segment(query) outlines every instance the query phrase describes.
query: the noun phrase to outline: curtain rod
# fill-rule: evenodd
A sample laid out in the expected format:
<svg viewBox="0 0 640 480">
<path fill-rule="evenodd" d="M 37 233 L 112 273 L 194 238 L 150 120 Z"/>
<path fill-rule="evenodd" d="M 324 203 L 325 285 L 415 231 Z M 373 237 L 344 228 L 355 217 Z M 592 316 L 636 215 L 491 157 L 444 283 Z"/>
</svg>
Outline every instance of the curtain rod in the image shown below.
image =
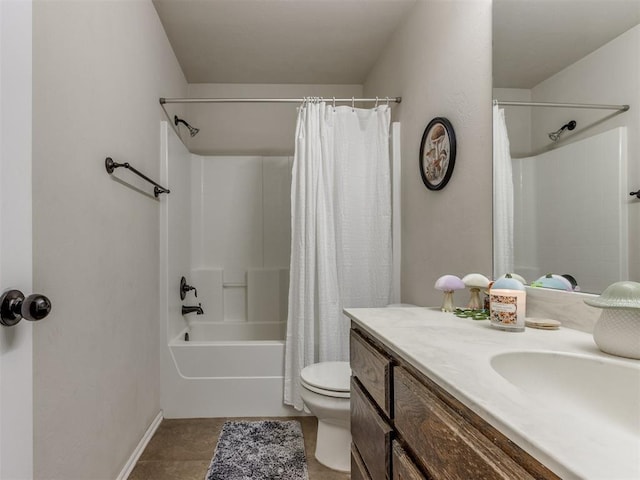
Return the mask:
<svg viewBox="0 0 640 480">
<path fill-rule="evenodd" d="M 171 103 L 301 103 L 307 99 L 304 98 L 160 98 L 159 100 L 161 105 Z M 365 98 L 336 98 L 332 97 L 330 98 L 316 97 L 328 102 L 374 102 L 397 103 L 401 103 L 403 97 L 387 97 Z"/>
<path fill-rule="evenodd" d="M 630 109 L 630 105 L 615 105 L 593 104 L 584 104 L 541 102 L 528 102 L 506 101 L 495 100 L 494 103 L 501 106 L 518 106 L 541 107 L 577 108 L 590 109 L 604 109 L 611 110 L 626 111 Z"/>
</svg>

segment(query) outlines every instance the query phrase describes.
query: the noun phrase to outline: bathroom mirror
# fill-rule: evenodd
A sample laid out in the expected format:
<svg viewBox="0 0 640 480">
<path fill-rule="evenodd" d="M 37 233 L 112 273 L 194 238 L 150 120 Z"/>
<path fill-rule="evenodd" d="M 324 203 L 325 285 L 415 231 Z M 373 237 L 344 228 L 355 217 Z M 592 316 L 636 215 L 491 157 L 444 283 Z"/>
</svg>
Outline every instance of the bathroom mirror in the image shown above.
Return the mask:
<svg viewBox="0 0 640 480">
<path fill-rule="evenodd" d="M 582 104 L 630 105 L 630 110 L 517 106 L 499 106 L 504 112 L 512 172 L 513 197 L 505 196 L 504 167 L 494 165 L 494 276 L 500 276 L 508 268 L 531 282 L 548 273 L 573 275 L 581 292 L 599 293 L 610 284 L 621 279 L 640 281 L 640 269 L 635 251 L 629 251 L 628 240 L 640 228 L 639 207 L 635 198 L 629 196 L 629 179 L 638 178 L 640 168 L 634 162 L 640 155 L 637 134 L 640 129 L 640 92 L 636 86 L 640 74 L 640 2 L 636 0 L 595 0 L 555 1 L 493 0 L 493 97 L 503 102 L 540 102 Z M 494 119 L 494 152 L 501 151 L 496 139 L 498 130 Z M 512 231 L 508 227 L 508 218 L 512 218 Z"/>
</svg>

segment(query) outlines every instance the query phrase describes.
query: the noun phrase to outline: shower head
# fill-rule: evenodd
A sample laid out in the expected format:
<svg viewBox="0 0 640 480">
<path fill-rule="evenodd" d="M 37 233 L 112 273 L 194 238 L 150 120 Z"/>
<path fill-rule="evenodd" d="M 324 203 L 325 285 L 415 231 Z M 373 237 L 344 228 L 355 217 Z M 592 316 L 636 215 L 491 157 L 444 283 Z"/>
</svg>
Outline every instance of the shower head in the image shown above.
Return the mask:
<svg viewBox="0 0 640 480">
<path fill-rule="evenodd" d="M 551 140 L 555 142 L 559 140 L 565 129 L 570 131 L 575 129 L 577 124 L 575 120 L 573 120 L 564 125 L 558 130 L 554 132 L 549 133 L 548 135 Z"/>
<path fill-rule="evenodd" d="M 180 123 L 184 124 L 187 128 L 189 131 L 191 137 L 194 137 L 199 131 L 199 129 L 191 126 L 184 120 L 176 116 L 174 116 L 174 122 L 177 127 L 179 123 Z"/>
</svg>

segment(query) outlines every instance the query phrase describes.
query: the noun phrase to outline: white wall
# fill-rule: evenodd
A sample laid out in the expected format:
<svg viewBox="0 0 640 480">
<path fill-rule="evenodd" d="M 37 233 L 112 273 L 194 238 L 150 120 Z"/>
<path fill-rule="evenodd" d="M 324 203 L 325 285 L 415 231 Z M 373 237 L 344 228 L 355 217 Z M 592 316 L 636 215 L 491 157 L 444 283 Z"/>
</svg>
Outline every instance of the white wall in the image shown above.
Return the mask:
<svg viewBox="0 0 640 480">
<path fill-rule="evenodd" d="M 402 104 L 393 107 L 394 120 L 402 122 L 402 301 L 420 305 L 438 305 L 442 296 L 432 288 L 437 278 L 444 274 L 463 275 L 472 271 L 492 275 L 492 171 L 491 4 L 490 0 L 458 0 L 443 2 L 419 1 L 392 39 L 365 82 L 364 96 L 388 95 L 403 96 Z M 455 128 L 458 151 L 453 177 L 443 191 L 428 191 L 421 181 L 418 166 L 419 147 L 423 130 L 431 119 L 438 116 L 447 117 Z"/>
<path fill-rule="evenodd" d="M 532 90 L 532 101 L 580 103 L 619 104 L 629 104 L 632 108 L 627 112 L 611 117 L 611 111 L 546 108 L 534 109 L 532 143 L 535 150 L 550 144 L 547 133 L 559 128 L 570 120 L 577 120 L 577 129 L 564 136 L 561 144 L 575 141 L 618 126 L 628 126 L 628 155 L 629 161 L 627 190 L 625 197 L 629 205 L 629 246 L 637 245 L 637 240 L 640 236 L 640 201 L 627 194 L 640 188 L 640 140 L 640 59 L 640 24 L 587 56 L 536 86 Z M 640 248 L 629 248 L 629 280 L 640 281 Z"/>
<path fill-rule="evenodd" d="M 192 152 L 204 155 L 292 155 L 294 150 L 294 136 L 297 114 L 296 105 L 288 103 L 270 104 L 262 103 L 236 104 L 189 104 L 184 118 L 192 125 L 200 129 L 200 134 L 190 139 L 183 126 L 181 131 Z M 322 85 L 282 84 L 265 85 L 259 84 L 190 84 L 188 88 L 189 97 L 196 98 L 208 97 L 219 98 L 300 98 L 307 96 L 318 96 L 342 98 L 360 97 L 362 93 L 362 85 Z M 166 110 L 173 112 L 174 105 L 168 105 Z"/>
<path fill-rule="evenodd" d="M 35 477 L 51 479 L 115 479 L 159 409 L 159 201 L 110 178 L 103 167 L 106 155 L 120 162 L 128 162 L 152 178 L 159 178 L 159 120 L 163 117 L 157 98 L 186 95 L 186 83 L 151 1 L 60 1 L 37 1 L 34 5 L 34 80 L 33 171 L 34 205 L 34 288 L 52 298 L 53 312 L 34 334 L 35 402 Z M 148 193 L 153 189 L 122 168 L 114 174 Z"/>
</svg>

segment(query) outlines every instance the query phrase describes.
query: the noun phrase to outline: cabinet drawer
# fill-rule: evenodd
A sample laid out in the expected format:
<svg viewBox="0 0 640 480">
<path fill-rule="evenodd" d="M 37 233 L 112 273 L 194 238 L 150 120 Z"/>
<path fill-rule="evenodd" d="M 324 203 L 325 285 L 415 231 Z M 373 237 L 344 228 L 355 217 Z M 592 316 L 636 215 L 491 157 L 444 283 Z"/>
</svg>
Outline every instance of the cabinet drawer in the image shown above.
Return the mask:
<svg viewBox="0 0 640 480">
<path fill-rule="evenodd" d="M 427 480 L 426 478 L 419 470 L 408 456 L 400 444 L 393 440 L 392 451 L 392 469 L 393 473 L 392 478 L 394 480 Z"/>
<path fill-rule="evenodd" d="M 394 368 L 394 400 L 395 427 L 425 469 L 434 480 L 447 479 L 533 479 L 533 477 L 437 397 L 403 368 Z"/>
<path fill-rule="evenodd" d="M 372 480 L 368 473 L 361 457 L 354 444 L 351 444 L 351 471 L 350 480 Z"/>
<path fill-rule="evenodd" d="M 352 377 L 351 384 L 351 428 L 352 440 L 361 456 L 361 457 L 372 480 L 382 480 L 389 479 L 390 467 L 391 428 L 380 415 L 369 400 L 356 380 Z"/>
<path fill-rule="evenodd" d="M 365 339 L 355 331 L 351 329 L 350 342 L 350 363 L 353 374 L 361 383 L 380 408 L 391 418 L 391 364 L 389 359 L 377 350 Z"/>
</svg>

